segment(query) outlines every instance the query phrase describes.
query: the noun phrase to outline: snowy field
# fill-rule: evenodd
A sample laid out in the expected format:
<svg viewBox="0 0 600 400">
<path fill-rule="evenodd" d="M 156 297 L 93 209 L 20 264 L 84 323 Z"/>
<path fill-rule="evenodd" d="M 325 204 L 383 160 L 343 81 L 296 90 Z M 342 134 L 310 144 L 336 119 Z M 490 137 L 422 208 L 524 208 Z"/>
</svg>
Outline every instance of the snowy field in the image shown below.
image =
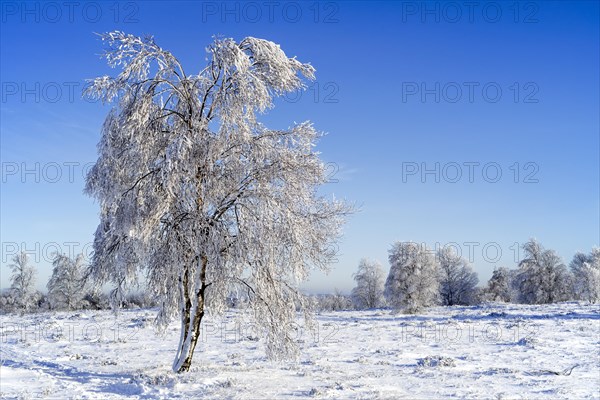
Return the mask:
<svg viewBox="0 0 600 400">
<path fill-rule="evenodd" d="M 265 359 L 261 339 L 251 324 L 237 323 L 232 312 L 223 319 L 207 318 L 192 370 L 178 376 L 170 370 L 179 336 L 179 324 L 173 323 L 162 337 L 156 334 L 152 324 L 154 310 L 125 310 L 116 317 L 108 311 L 46 313 L 22 316 L 0 315 L 2 335 L 0 377 L 2 398 L 78 398 L 101 399 L 139 398 L 306 398 L 524 398 L 563 398 L 567 399 L 600 398 L 600 306 L 567 303 L 546 306 L 506 305 L 497 304 L 475 307 L 432 308 L 426 314 L 411 316 L 393 314 L 388 310 L 333 312 L 318 314 L 312 331 L 305 329 L 301 320 L 289 330 L 296 336 L 301 350 L 298 362 L 271 363 Z"/>
</svg>

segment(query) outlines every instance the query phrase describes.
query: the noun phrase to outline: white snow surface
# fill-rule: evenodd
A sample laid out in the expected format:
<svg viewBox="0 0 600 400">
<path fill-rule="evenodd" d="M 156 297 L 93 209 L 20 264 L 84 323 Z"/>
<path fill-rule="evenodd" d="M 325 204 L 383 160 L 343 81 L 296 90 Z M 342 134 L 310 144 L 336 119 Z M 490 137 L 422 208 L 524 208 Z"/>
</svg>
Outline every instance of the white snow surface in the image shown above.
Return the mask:
<svg viewBox="0 0 600 400">
<path fill-rule="evenodd" d="M 214 398 L 252 399 L 307 398 L 371 399 L 474 398 L 516 399 L 561 398 L 569 399 L 600 398 L 600 306 L 573 302 L 541 306 L 490 304 L 474 307 L 434 307 L 419 315 L 404 315 L 385 310 L 328 312 L 316 315 L 315 328 L 307 331 L 300 316 L 294 332 L 301 350 L 299 361 L 273 362 L 266 359 L 263 347 L 264 340 L 251 324 L 240 322 L 233 310 L 221 318 L 207 316 L 190 373 L 174 374 L 171 367 L 179 337 L 179 323 L 172 323 L 163 335 L 156 334 L 153 324 L 155 310 L 125 310 L 116 315 L 109 311 L 52 312 L 26 315 L 0 315 L 0 391 L 3 398 L 93 399 Z"/>
</svg>

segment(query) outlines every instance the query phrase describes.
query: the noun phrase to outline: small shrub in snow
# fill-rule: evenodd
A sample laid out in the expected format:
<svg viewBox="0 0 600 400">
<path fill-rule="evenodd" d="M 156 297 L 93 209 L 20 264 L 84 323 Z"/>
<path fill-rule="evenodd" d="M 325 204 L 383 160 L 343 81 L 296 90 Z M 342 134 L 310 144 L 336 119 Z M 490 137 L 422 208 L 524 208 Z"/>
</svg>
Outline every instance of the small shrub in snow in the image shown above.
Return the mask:
<svg viewBox="0 0 600 400">
<path fill-rule="evenodd" d="M 533 347 L 538 341 L 537 339 L 529 337 L 523 337 L 525 338 L 521 338 L 517 343 L 518 344 L 516 345 Z"/>
<path fill-rule="evenodd" d="M 436 355 L 437 356 L 428 356 L 424 358 L 418 360 L 417 366 L 422 367 L 430 367 L 434 368 L 441 367 L 455 367 L 455 361 L 453 358 Z"/>
</svg>

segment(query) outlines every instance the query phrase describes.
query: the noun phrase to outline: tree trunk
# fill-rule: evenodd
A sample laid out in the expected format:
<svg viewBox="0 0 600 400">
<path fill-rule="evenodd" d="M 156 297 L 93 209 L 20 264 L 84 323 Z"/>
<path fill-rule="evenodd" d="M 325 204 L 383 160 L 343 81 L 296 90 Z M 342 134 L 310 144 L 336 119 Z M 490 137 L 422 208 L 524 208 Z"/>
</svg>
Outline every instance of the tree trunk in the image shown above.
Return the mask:
<svg viewBox="0 0 600 400">
<path fill-rule="evenodd" d="M 183 282 L 180 283 L 180 289 L 182 293 L 182 321 L 180 341 L 176 357 L 173 366 L 173 370 L 178 373 L 189 371 L 192 361 L 194 351 L 200 336 L 200 329 L 201 321 L 204 315 L 205 297 L 205 291 L 208 286 L 206 282 L 207 257 L 204 254 L 195 258 L 194 262 L 201 261 L 200 270 L 200 287 L 196 293 L 190 293 L 190 285 L 189 268 L 186 268 L 183 275 Z M 196 175 L 196 181 L 201 184 L 203 177 L 203 169 L 199 166 Z M 203 207 L 203 196 L 197 196 L 197 208 L 200 213 Z M 191 121 L 187 121 L 190 134 L 194 133 Z M 189 114 L 193 112 L 191 102 L 190 105 Z M 208 230 L 202 232 L 208 237 Z M 192 287 L 197 289 L 197 284 Z M 201 187 L 199 187 L 199 192 L 201 192 Z"/>
<path fill-rule="evenodd" d="M 180 373 L 189 371 L 192 361 L 194 351 L 200 336 L 200 327 L 201 321 L 204 315 L 203 306 L 203 299 L 198 298 L 195 312 L 191 320 L 189 315 L 184 317 L 188 321 L 188 325 L 180 345 L 179 352 L 174 364 L 174 371 Z"/>
<path fill-rule="evenodd" d="M 206 283 L 206 269 L 207 261 L 206 257 L 202 257 L 202 262 L 200 278 L 201 282 L 201 288 L 195 293 L 190 293 L 189 286 L 189 274 L 187 268 L 184 272 L 183 279 L 181 283 L 182 297 L 182 315 L 181 313 L 182 330 L 177 354 L 173 366 L 173 370 L 178 373 L 189 371 L 192 361 L 194 351 L 200 336 L 200 328 L 202 319 L 204 315 L 205 295 L 205 291 L 208 286 Z"/>
</svg>

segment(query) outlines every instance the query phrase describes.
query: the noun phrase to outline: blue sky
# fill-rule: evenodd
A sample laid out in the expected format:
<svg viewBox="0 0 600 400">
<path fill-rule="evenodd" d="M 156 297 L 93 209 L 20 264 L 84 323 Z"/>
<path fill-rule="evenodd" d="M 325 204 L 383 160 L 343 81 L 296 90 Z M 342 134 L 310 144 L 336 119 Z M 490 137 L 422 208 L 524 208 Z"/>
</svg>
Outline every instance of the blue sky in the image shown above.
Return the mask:
<svg viewBox="0 0 600 400">
<path fill-rule="evenodd" d="M 98 221 L 98 205 L 82 194 L 83 174 L 95 159 L 100 127 L 109 107 L 80 99 L 84 79 L 118 72 L 110 70 L 98 56 L 103 47 L 94 32 L 118 30 L 140 35 L 151 34 L 161 46 L 177 55 L 188 72 L 202 69 L 206 58 L 205 48 L 216 34 L 240 40 L 249 35 L 278 42 L 287 54 L 315 65 L 318 80 L 298 98 L 281 99 L 263 121 L 276 128 L 309 119 L 328 134 L 318 145 L 324 160 L 336 163 L 338 181 L 322 190 L 360 204 L 360 211 L 349 219 L 340 247 L 340 258 L 329 275 L 314 273 L 305 288 L 314 292 L 349 291 L 353 285 L 351 276 L 362 257 L 379 259 L 387 270 L 387 251 L 395 240 L 423 242 L 432 247 L 451 244 L 472 262 L 482 281 L 488 280 L 495 265 L 515 267 L 516 248 L 532 236 L 559 252 L 567 264 L 576 251 L 588 252 L 599 243 L 599 60 L 599 2 L 479 2 L 471 9 L 468 2 L 149 2 L 80 2 L 70 7 L 60 2 L 3 2 L 1 32 L 1 156 L 2 160 L 1 225 L 2 259 L 0 287 L 8 287 L 8 260 L 19 248 L 28 251 L 39 270 L 39 288 L 44 287 L 51 270 L 49 260 L 53 250 L 69 252 L 87 251 Z"/>
</svg>

